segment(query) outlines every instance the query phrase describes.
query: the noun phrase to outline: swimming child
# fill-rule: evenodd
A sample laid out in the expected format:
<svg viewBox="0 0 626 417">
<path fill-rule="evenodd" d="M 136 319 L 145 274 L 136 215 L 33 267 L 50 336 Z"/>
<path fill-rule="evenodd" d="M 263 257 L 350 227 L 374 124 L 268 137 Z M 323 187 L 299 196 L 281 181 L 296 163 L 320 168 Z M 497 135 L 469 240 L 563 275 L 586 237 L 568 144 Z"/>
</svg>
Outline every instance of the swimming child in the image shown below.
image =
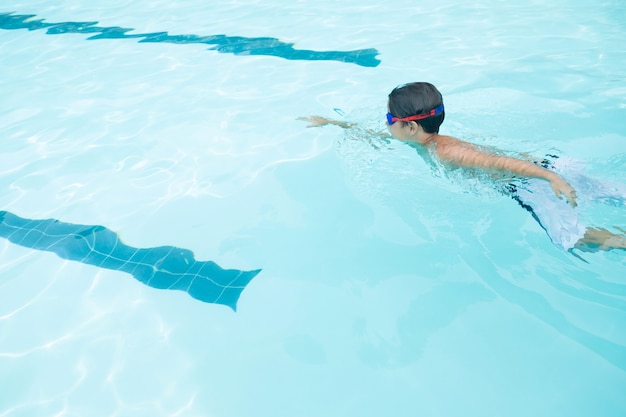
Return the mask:
<svg viewBox="0 0 626 417">
<path fill-rule="evenodd" d="M 480 170 L 496 176 L 507 176 L 521 179 L 519 183 L 510 182 L 505 191 L 522 206 L 527 209 L 546 231 L 553 242 L 567 250 L 575 248 L 587 251 L 617 249 L 626 249 L 626 235 L 613 233 L 603 228 L 588 228 L 581 225 L 574 209 L 577 204 L 577 195 L 573 186 L 556 172 L 559 164 L 558 157 L 551 155 L 541 162 L 533 162 L 490 152 L 474 144 L 449 136 L 439 135 L 439 129 L 445 118 L 445 112 L 441 93 L 431 83 L 415 82 L 396 87 L 388 96 L 387 124 L 389 131 L 395 138 L 425 149 L 446 168 L 460 168 Z M 626 207 L 626 185 L 623 194 L 614 195 L 614 187 L 603 186 L 602 182 L 595 180 L 591 187 L 583 181 L 578 181 L 582 186 L 593 191 L 600 201 L 618 202 Z M 350 129 L 356 125 L 318 116 L 299 118 L 310 123 L 308 128 L 330 124 Z M 554 194 L 558 199 L 545 198 L 546 191 Z"/>
</svg>

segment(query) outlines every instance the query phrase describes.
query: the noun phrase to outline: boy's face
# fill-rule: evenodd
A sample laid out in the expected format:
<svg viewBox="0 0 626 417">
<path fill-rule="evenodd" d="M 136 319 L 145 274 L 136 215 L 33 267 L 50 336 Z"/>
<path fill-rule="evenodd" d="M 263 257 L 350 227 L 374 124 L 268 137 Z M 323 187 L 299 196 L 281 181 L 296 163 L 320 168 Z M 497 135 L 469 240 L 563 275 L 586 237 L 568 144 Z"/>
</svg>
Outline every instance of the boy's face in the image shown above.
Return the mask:
<svg viewBox="0 0 626 417">
<path fill-rule="evenodd" d="M 403 140 L 408 140 L 409 133 L 408 130 L 408 124 L 403 122 L 400 121 L 390 124 L 387 121 L 387 126 L 389 131 L 396 139 Z M 386 107 L 389 113 L 389 106 Z"/>
<path fill-rule="evenodd" d="M 388 123 L 388 128 L 390 133 L 397 139 L 402 140 L 406 140 L 406 133 L 402 127 L 403 123 L 401 122 L 396 122 L 396 123 L 389 125 Z"/>
</svg>

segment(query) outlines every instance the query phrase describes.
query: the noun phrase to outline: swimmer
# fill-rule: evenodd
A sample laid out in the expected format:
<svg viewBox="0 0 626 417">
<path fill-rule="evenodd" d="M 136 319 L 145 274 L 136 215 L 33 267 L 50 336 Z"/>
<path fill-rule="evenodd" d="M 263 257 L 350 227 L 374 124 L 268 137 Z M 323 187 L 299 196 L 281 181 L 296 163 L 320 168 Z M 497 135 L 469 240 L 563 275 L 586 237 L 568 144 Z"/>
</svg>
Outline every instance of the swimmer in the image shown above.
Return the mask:
<svg viewBox="0 0 626 417">
<path fill-rule="evenodd" d="M 523 178 L 525 183 L 507 188 L 508 193 L 525 208 L 529 210 L 555 243 L 567 250 L 574 248 L 589 251 L 618 249 L 626 249 L 626 235 L 613 233 L 603 228 L 587 228 L 579 224 L 574 208 L 578 205 L 576 191 L 571 184 L 553 170 L 533 162 L 488 152 L 471 143 L 449 136 L 439 135 L 439 129 L 445 118 L 445 112 L 441 93 L 432 84 L 424 82 L 416 82 L 397 87 L 389 94 L 388 101 L 387 126 L 391 135 L 397 139 L 425 149 L 445 167 L 450 169 L 459 168 L 482 170 L 495 176 L 505 175 L 514 178 Z M 545 211 L 555 207 L 543 207 L 534 200 L 538 194 L 533 188 L 541 188 L 537 181 L 547 184 L 565 208 L 558 206 L 557 217 Z M 344 128 L 354 128 L 355 124 L 325 118 L 318 116 L 298 118 L 309 123 L 308 128 L 331 124 Z M 621 195 L 617 197 L 626 201 L 626 196 Z"/>
</svg>

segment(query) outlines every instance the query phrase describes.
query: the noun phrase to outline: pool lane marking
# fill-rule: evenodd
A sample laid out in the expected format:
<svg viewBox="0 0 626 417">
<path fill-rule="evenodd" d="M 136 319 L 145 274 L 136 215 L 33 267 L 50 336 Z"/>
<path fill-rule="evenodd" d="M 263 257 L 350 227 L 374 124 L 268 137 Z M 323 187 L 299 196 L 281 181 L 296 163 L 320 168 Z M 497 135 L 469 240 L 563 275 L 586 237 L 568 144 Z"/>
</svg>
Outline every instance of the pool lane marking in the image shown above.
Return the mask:
<svg viewBox="0 0 626 417">
<path fill-rule="evenodd" d="M 35 220 L 23 218 L 6 211 L 0 211 L 0 236 L 18 245 L 38 250 L 56 253 L 61 258 L 76 261 L 106 269 L 123 271 L 132 275 L 141 282 L 154 288 L 184 291 L 194 298 L 204 302 L 225 305 L 236 311 L 237 303 L 242 292 L 251 280 L 259 273 L 260 269 L 248 271 L 233 269 L 223 269 L 213 261 L 198 261 L 191 250 L 170 246 L 147 248 L 135 248 L 124 244 L 116 233 L 103 226 L 84 225 L 67 223 L 54 219 Z"/>
<path fill-rule="evenodd" d="M 111 39 L 138 39 L 140 43 L 149 42 L 153 43 L 158 42 L 178 44 L 202 44 L 213 45 L 208 49 L 223 53 L 230 53 L 236 55 L 261 55 L 277 57 L 290 60 L 325 61 L 337 61 L 345 63 L 351 63 L 365 67 L 377 67 L 381 62 L 376 56 L 380 53 L 374 48 L 345 51 L 320 51 L 295 49 L 293 43 L 286 43 L 271 37 L 253 37 L 231 36 L 222 34 L 212 35 L 171 35 L 166 32 L 142 33 L 127 33 L 135 30 L 131 28 L 97 26 L 98 21 L 84 22 L 45 22 L 45 19 L 39 18 L 35 15 L 24 15 L 11 13 L 0 13 L 0 29 L 11 30 L 26 29 L 30 31 L 39 30 L 46 30 L 46 34 L 52 35 L 71 34 L 94 34 L 86 40 Z"/>
</svg>

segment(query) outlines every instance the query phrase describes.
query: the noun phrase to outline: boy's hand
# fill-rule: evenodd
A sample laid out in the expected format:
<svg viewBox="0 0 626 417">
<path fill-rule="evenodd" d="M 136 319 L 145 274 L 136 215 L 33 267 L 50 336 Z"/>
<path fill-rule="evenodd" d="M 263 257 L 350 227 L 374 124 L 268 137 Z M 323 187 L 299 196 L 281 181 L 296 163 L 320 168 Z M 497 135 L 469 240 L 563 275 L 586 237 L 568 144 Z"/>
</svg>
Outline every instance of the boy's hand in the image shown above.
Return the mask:
<svg viewBox="0 0 626 417">
<path fill-rule="evenodd" d="M 577 197 L 575 189 L 568 183 L 560 177 L 557 176 L 549 182 L 551 186 L 558 198 L 563 198 L 564 196 L 572 207 L 577 207 L 576 199 Z"/>
<path fill-rule="evenodd" d="M 297 120 L 305 121 L 310 123 L 306 126 L 307 128 L 324 126 L 332 123 L 332 121 L 323 117 L 319 116 L 307 116 L 303 117 L 298 117 Z"/>
<path fill-rule="evenodd" d="M 304 117 L 299 117 L 296 119 L 309 122 L 309 125 L 307 125 L 307 128 L 314 127 L 318 127 L 328 125 L 335 125 L 345 129 L 354 127 L 355 124 L 347 122 L 340 121 L 329 119 L 319 116 L 308 116 Z"/>
</svg>

